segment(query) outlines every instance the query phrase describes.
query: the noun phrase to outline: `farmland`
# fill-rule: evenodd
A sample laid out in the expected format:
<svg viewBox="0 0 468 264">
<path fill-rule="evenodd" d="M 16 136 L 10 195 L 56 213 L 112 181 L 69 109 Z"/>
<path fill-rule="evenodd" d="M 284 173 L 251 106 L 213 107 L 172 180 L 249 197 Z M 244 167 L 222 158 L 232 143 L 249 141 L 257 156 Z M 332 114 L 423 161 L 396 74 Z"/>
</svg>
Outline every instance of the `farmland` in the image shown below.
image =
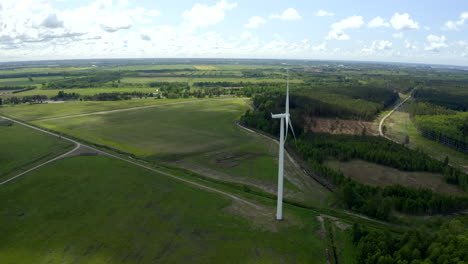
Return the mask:
<svg viewBox="0 0 468 264">
<path fill-rule="evenodd" d="M 196 59 L 191 60 L 165 59 L 161 60 L 93 60 L 35 63 L 28 67 L 20 63 L 0 70 L 0 114 L 56 133 L 107 153 L 102 156 L 87 155 L 67 158 L 52 162 L 0 188 L 2 234 L 7 234 L 0 241 L 0 261 L 8 263 L 36 259 L 50 263 L 126 263 L 179 262 L 212 263 L 231 261 L 237 263 L 355 263 L 363 257 L 364 245 L 382 234 L 404 244 L 404 239 L 415 235 L 406 231 L 410 227 L 423 236 L 444 230 L 444 225 L 466 221 L 466 216 L 452 217 L 468 209 L 468 175 L 462 171 L 468 160 L 465 154 L 421 135 L 421 128 L 437 131 L 460 141 L 464 140 L 463 123 L 466 112 L 463 101 L 466 73 L 454 69 L 446 70 L 410 65 L 301 61 Z M 39 163 L 70 148 L 71 144 L 56 138 L 52 141 L 37 138 L 38 132 L 14 124 L 0 142 L 0 154 L 15 157 L 13 167 L 23 166 L 36 157 L 23 146 L 37 145 L 45 151 Z M 285 222 L 273 221 L 277 182 L 279 121 L 271 119 L 271 114 L 284 112 L 286 68 L 289 68 L 291 121 L 296 135 L 288 133 L 285 163 Z M 396 110 L 385 122 L 385 135 L 399 143 L 378 136 L 377 123 L 403 98 L 412 95 L 410 107 Z M 253 209 L 225 194 L 236 194 L 240 199 L 260 206 Z M 201 185 L 196 187 L 172 179 L 173 175 Z M 206 191 L 199 186 L 211 186 L 212 191 Z M 400 244 L 387 245 L 396 251 Z"/>
<path fill-rule="evenodd" d="M 13 124 L 9 126 L 10 123 L 0 118 L 0 160 L 1 164 L 0 169 L 0 181 L 6 180 L 6 179 L 34 166 L 50 159 L 72 148 L 72 144 L 68 142 L 24 127 L 19 125 Z"/>
<path fill-rule="evenodd" d="M 276 223 L 271 217 L 258 215 L 256 220 L 242 214 L 243 207 L 219 195 L 201 190 L 111 158 L 99 156 L 68 158 L 46 166 L 15 182 L 0 189 L 0 201 L 2 209 L 0 220 L 1 240 L 0 262 L 77 263 L 151 263 L 157 262 L 176 263 L 188 261 L 195 263 L 215 262 L 234 263 L 256 261 L 272 263 L 325 263 L 324 249 L 316 233 L 320 226 L 310 213 L 295 209 L 286 209 L 286 215 L 292 220 L 288 223 Z M 271 206 L 261 205 L 263 211 L 272 213 Z M 252 224 L 260 219 L 261 225 Z"/>
<path fill-rule="evenodd" d="M 88 115 L 36 121 L 32 120 L 33 124 L 70 135 L 96 144 L 105 145 L 137 156 L 150 161 L 169 163 L 175 163 L 183 167 L 200 171 L 212 170 L 214 175 L 228 174 L 226 179 L 243 182 L 254 179 L 259 180 L 259 184 L 271 192 L 275 190 L 271 184 L 276 182 L 276 147 L 271 140 L 248 132 L 236 126 L 235 122 L 238 118 L 247 108 L 243 99 L 218 100 L 190 101 L 171 104 L 162 104 L 154 107 L 129 111 Z M 302 177 L 303 173 L 288 163 L 288 176 L 295 178 Z M 326 193 L 318 184 L 314 190 L 320 203 L 326 198 Z M 296 190 L 291 183 L 287 181 L 286 186 Z"/>
</svg>

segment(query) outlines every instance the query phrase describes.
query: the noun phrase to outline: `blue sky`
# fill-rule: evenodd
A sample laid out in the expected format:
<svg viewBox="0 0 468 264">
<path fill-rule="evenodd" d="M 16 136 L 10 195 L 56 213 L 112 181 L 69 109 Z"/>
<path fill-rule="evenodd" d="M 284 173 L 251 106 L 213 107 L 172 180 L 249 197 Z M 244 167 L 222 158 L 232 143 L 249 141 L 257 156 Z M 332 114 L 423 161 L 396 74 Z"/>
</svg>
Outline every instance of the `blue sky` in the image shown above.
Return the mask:
<svg viewBox="0 0 468 264">
<path fill-rule="evenodd" d="M 163 1 L 98 0 L 94 1 L 48 0 L 1 0 L 0 5 L 0 61 L 49 59 L 104 58 L 191 57 L 316 59 L 381 61 L 468 65 L 468 1 L 457 0 L 435 1 L 429 0 L 397 1 L 339 1 L 335 0 L 321 1 L 247 1 L 243 0 Z"/>
</svg>

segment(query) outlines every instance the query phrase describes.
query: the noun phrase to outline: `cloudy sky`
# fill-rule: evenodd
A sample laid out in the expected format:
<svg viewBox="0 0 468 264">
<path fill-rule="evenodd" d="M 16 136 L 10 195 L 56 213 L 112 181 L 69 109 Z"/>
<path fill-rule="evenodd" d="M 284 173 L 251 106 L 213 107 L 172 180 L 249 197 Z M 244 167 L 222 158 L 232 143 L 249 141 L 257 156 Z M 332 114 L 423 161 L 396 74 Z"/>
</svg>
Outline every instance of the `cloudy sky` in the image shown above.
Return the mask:
<svg viewBox="0 0 468 264">
<path fill-rule="evenodd" d="M 356 60 L 431 63 L 468 66 L 468 0 L 379 0 L 340 1 L 290 0 L 286 1 L 268 0 L 208 0 L 200 1 L 178 0 L 143 0 L 139 1 L 115 0 L 76 1 L 72 0 L 0 0 L 0 61 L 52 59 L 101 58 L 152 58 L 156 57 L 199 58 L 266 58 Z"/>
</svg>

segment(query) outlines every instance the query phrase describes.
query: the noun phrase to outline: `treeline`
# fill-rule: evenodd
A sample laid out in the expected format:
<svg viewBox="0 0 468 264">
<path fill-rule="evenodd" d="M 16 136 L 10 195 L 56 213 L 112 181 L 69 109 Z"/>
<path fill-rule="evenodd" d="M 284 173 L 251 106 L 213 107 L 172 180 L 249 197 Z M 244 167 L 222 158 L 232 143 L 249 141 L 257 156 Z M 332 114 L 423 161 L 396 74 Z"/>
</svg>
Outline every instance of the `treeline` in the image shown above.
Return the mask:
<svg viewBox="0 0 468 264">
<path fill-rule="evenodd" d="M 361 84 L 353 82 L 352 83 L 338 84 L 328 84 L 322 85 L 309 92 L 319 91 L 347 96 L 352 99 L 360 99 L 380 104 L 384 107 L 386 107 L 394 103 L 398 98 L 398 94 L 384 85 L 380 85 L 375 83 L 371 84 Z"/>
<path fill-rule="evenodd" d="M 317 96 L 319 95 L 311 90 L 296 89 L 290 96 L 290 110 L 293 114 L 291 115 L 294 123 L 298 129 L 302 127 L 305 122 L 305 118 L 311 116 L 334 117 L 346 119 L 370 120 L 391 101 L 396 100 L 393 92 L 389 93 L 387 92 L 374 96 L 369 97 L 382 102 L 378 104 L 374 102 L 369 102 L 362 99 L 350 99 L 341 94 L 331 98 L 336 100 L 334 101 L 328 99 L 326 103 L 324 97 Z M 255 110 L 248 110 L 241 118 L 241 122 L 247 125 L 275 135 L 278 133 L 278 126 L 277 122 L 272 122 L 271 117 L 271 113 L 283 112 L 285 107 L 284 103 L 285 99 L 284 86 L 282 90 L 266 92 L 253 96 L 253 105 Z M 349 107 L 349 103 L 357 107 Z"/>
<path fill-rule="evenodd" d="M 455 219 L 442 225 L 436 232 L 432 232 L 421 230 L 410 230 L 401 235 L 393 234 L 387 231 L 370 231 L 357 224 L 353 224 L 353 241 L 357 248 L 357 263 L 370 264 L 391 264 L 395 263 L 402 264 L 459 264 L 468 262 L 468 226 L 466 221 Z"/>
<path fill-rule="evenodd" d="M 235 82 L 194 82 L 192 86 L 204 88 L 207 87 L 213 88 L 214 87 L 243 87 L 243 83 Z"/>
<path fill-rule="evenodd" d="M 393 185 L 382 187 L 377 187 L 359 183 L 347 177 L 340 172 L 337 172 L 309 158 L 309 162 L 316 172 L 325 177 L 338 187 L 335 196 L 342 206 L 348 209 L 373 217 L 384 220 L 389 220 L 391 215 L 392 210 L 414 215 L 441 214 L 451 213 L 466 209 L 468 206 L 468 197 L 458 197 L 437 193 L 427 189 L 419 189 L 397 185 Z"/>
<path fill-rule="evenodd" d="M 425 137 L 443 144 L 452 148 L 468 154 L 468 113 L 460 112 L 454 115 L 436 115 L 428 116 L 430 115 L 415 116 L 414 119 L 416 125 L 421 134 Z"/>
<path fill-rule="evenodd" d="M 449 109 L 444 107 L 429 103 L 419 102 L 413 102 L 406 107 L 409 114 L 422 136 L 438 142 L 461 152 L 468 153 L 468 112 L 461 112 Z"/>
<path fill-rule="evenodd" d="M 418 115 L 454 115 L 458 112 L 457 111 L 449 109 L 446 108 L 441 106 L 428 103 L 420 102 L 413 102 L 409 104 L 407 104 L 406 111 L 410 114 L 410 118 Z"/>
<path fill-rule="evenodd" d="M 33 86 L 21 86 L 7 85 L 3 85 L 5 86 L 0 86 L 0 90 L 19 90 L 30 89 L 34 89 L 37 87 Z"/>
<path fill-rule="evenodd" d="M 109 93 L 100 93 L 93 95 L 84 96 L 82 100 L 97 101 L 113 101 L 126 100 L 130 100 L 134 97 L 140 97 L 138 98 L 149 97 L 153 97 L 153 94 L 144 93 L 140 92 L 122 92 L 124 93 L 116 92 L 113 92 Z"/>
<path fill-rule="evenodd" d="M 419 88 L 414 90 L 413 97 L 417 99 L 417 101 L 430 103 L 448 108 L 453 110 L 460 111 L 468 111 L 468 95 L 460 94 L 448 93 L 443 91 L 439 89 L 429 88 Z"/>
<path fill-rule="evenodd" d="M 4 98 L 5 99 L 0 98 L 0 105 L 7 104 L 11 104 L 30 103 L 41 103 L 46 100 L 48 99 L 48 97 L 44 95 L 33 95 L 31 96 L 26 96 L 20 97 L 12 96 L 14 97 Z"/>
<path fill-rule="evenodd" d="M 48 82 L 43 84 L 43 89 L 62 89 L 83 88 L 87 88 L 100 87 L 104 85 L 109 82 L 114 82 L 112 86 L 116 86 L 115 81 L 119 82 L 120 78 L 120 73 L 116 72 L 100 72 L 93 75 L 82 77 L 60 80 Z"/>
<path fill-rule="evenodd" d="M 351 135 L 333 135 L 321 133 L 308 133 L 303 135 L 297 141 L 295 146 L 299 154 L 300 153 L 304 160 L 309 160 L 321 165 L 327 158 L 332 157 L 342 161 L 346 161 L 354 159 L 362 159 L 371 162 L 407 171 L 424 171 L 442 174 L 448 183 L 459 185 L 463 189 L 468 191 L 468 175 L 457 169 L 448 166 L 448 160 L 444 163 L 431 158 L 425 154 L 419 151 L 412 150 L 401 145 L 380 137 Z"/>
</svg>

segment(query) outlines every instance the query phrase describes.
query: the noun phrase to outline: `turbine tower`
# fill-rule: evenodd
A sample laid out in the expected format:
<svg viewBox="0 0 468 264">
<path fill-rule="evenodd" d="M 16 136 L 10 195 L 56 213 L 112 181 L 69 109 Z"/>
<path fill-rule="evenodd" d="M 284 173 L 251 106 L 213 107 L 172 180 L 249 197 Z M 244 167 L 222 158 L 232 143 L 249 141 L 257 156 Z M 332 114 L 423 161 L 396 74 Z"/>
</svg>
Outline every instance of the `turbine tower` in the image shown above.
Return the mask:
<svg viewBox="0 0 468 264">
<path fill-rule="evenodd" d="M 277 207 L 276 220 L 283 220 L 282 212 L 283 192 L 284 167 L 284 144 L 286 140 L 289 126 L 295 138 L 294 130 L 290 121 L 289 106 L 289 72 L 287 69 L 287 88 L 285 108 L 285 113 L 277 114 L 272 114 L 272 118 L 279 119 L 281 123 L 280 126 L 280 138 L 279 149 L 278 172 L 278 184 L 277 203 Z"/>
</svg>

